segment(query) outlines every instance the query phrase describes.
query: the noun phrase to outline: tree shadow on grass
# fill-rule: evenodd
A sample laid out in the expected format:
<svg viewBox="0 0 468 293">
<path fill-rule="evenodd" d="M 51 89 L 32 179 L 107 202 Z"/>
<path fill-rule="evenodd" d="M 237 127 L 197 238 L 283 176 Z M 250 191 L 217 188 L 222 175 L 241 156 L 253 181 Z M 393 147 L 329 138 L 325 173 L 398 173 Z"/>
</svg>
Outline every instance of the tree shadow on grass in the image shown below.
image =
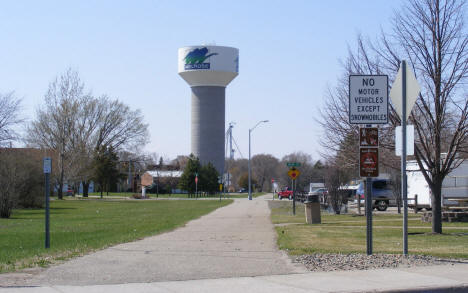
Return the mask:
<svg viewBox="0 0 468 293">
<path fill-rule="evenodd" d="M 22 212 L 20 214 L 14 212 L 9 219 L 13 220 L 18 219 L 31 219 L 35 218 L 31 216 L 41 215 L 45 214 L 45 209 L 43 208 L 32 208 L 30 209 L 24 209 L 18 210 Z M 65 210 L 74 210 L 79 208 L 73 207 L 52 207 L 50 208 L 51 214 L 66 214 Z"/>
</svg>

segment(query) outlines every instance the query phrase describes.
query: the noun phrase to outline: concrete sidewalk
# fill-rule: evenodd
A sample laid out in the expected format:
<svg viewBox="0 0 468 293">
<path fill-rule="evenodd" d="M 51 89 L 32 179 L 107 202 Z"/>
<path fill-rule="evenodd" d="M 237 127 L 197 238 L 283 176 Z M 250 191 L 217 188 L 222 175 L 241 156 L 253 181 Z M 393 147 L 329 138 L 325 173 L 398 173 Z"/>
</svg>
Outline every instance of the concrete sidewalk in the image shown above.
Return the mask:
<svg viewBox="0 0 468 293">
<path fill-rule="evenodd" d="M 270 220 L 268 203 L 267 199 L 257 198 L 251 201 L 244 199 L 236 199 L 233 204 L 221 208 L 196 220 L 189 222 L 186 226 L 173 231 L 133 242 L 122 244 L 71 260 L 59 265 L 51 267 L 36 274 L 23 273 L 0 274 L 0 286 L 70 285 L 88 285 L 134 283 L 145 283 L 162 281 L 209 279 L 284 274 L 306 272 L 302 264 L 293 264 L 287 254 L 278 250 L 276 244 L 276 233 Z"/>
<path fill-rule="evenodd" d="M 456 264 L 454 265 L 444 265 L 398 269 L 383 269 L 364 271 L 319 272 L 313 273 L 251 277 L 211 279 L 145 283 L 135 283 L 104 285 L 70 286 L 58 286 L 10 288 L 0 288 L 0 293 L 38 293 L 49 292 L 72 293 L 92 293 L 111 292 L 116 293 L 129 292 L 154 292 L 158 293 L 177 292 L 224 292 L 259 293 L 264 292 L 269 293 L 290 292 L 294 293 L 313 292 L 453 292 L 468 292 L 468 264 Z"/>
<path fill-rule="evenodd" d="M 26 272 L 7 274 L 0 274 L 0 293 L 60 292 L 65 293 L 83 292 L 87 293 L 100 292 L 252 292 L 447 292 L 468 292 L 468 264 L 443 265 L 420 267 L 358 271 L 317 272 L 309 273 L 301 264 L 294 264 L 286 254 L 276 248 L 276 234 L 269 219 L 268 201 L 271 195 L 252 200 L 238 199 L 231 205 L 221 208 L 174 231 L 105 249 L 35 273 Z"/>
</svg>

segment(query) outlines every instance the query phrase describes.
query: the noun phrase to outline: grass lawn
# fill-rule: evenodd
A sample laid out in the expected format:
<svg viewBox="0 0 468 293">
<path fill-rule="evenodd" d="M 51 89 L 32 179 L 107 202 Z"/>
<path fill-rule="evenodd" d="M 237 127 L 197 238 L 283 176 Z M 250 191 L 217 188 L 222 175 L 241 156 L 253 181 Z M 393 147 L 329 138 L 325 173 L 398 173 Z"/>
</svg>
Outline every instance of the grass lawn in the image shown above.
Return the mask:
<svg viewBox="0 0 468 293">
<path fill-rule="evenodd" d="M 278 244 L 281 249 L 286 249 L 291 254 L 332 253 L 366 253 L 366 217 L 351 214 L 341 215 L 334 215 L 322 212 L 322 224 L 309 225 L 305 224 L 304 206 L 297 203 L 296 216 L 292 215 L 292 202 L 276 201 L 269 204 L 272 209 L 271 217 L 273 224 L 285 224 L 275 226 L 278 234 Z M 422 223 L 420 214 L 409 213 L 408 249 L 410 254 L 423 254 L 443 257 L 458 258 L 468 258 L 468 223 L 443 223 L 443 235 L 431 235 L 431 223 Z M 402 254 L 402 215 L 394 214 L 385 214 L 374 212 L 373 217 L 373 253 L 379 253 Z"/>
<path fill-rule="evenodd" d="M 234 193 L 226 194 L 226 198 L 248 198 L 248 192 L 246 193 Z M 257 193 L 252 193 L 252 197 L 255 198 L 267 194 L 264 192 L 255 192 Z"/>
<path fill-rule="evenodd" d="M 161 193 L 157 195 L 152 193 L 146 193 L 146 195 L 152 198 L 160 197 L 161 198 L 187 198 L 187 194 L 161 194 Z M 106 192 L 103 193 L 103 198 L 110 197 L 128 197 L 132 198 L 134 193 L 135 194 L 140 194 L 142 193 L 124 192 L 109 192 L 108 196 Z M 96 197 L 96 196 L 100 197 L 100 192 L 92 192 L 94 193 L 89 193 L 89 196 Z"/>
<path fill-rule="evenodd" d="M 51 247 L 48 251 L 44 247 L 44 209 L 28 210 L 14 210 L 11 219 L 0 219 L 0 272 L 6 272 L 34 266 L 45 266 L 57 260 L 61 260 L 120 243 L 128 242 L 148 236 L 168 231 L 181 226 L 191 220 L 206 214 L 220 207 L 230 204 L 232 200 L 214 201 L 188 201 L 184 200 L 174 201 L 147 201 L 127 200 L 123 201 L 89 200 L 56 200 L 51 202 Z"/>
<path fill-rule="evenodd" d="M 161 198 L 187 198 L 187 194 L 161 194 L 157 195 L 152 193 L 147 193 L 147 196 L 154 198 L 158 197 Z M 108 196 L 104 191 L 103 196 L 103 198 L 106 198 L 107 196 L 112 197 L 131 197 L 135 193 L 127 192 L 109 192 Z M 226 198 L 246 198 L 248 197 L 248 193 L 228 193 L 230 194 L 225 194 Z M 255 193 L 251 193 L 254 198 L 266 194 L 265 192 L 259 192 Z M 90 193 L 88 194 L 93 197 L 97 196 L 101 196 L 99 192 L 95 192 L 94 193 Z M 219 194 L 214 194 L 216 195 L 211 195 L 207 197 L 219 198 Z M 222 198 L 224 198 L 224 194 L 223 193 Z"/>
</svg>

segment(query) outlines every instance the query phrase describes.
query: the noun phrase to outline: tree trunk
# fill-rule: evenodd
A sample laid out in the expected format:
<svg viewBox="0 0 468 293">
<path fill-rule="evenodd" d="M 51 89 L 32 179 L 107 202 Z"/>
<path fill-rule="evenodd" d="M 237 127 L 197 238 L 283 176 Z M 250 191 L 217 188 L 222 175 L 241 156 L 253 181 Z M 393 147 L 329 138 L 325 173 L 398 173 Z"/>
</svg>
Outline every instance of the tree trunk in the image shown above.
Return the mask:
<svg viewBox="0 0 468 293">
<path fill-rule="evenodd" d="M 397 206 L 398 214 L 401 214 L 401 206 L 402 202 L 401 195 L 397 197 Z"/>
<path fill-rule="evenodd" d="M 86 181 L 84 181 L 82 182 L 83 190 L 83 197 L 88 197 L 89 185 L 90 183 Z"/>
<path fill-rule="evenodd" d="M 60 170 L 59 182 L 58 199 L 63 199 L 63 194 L 64 176 L 64 155 L 65 154 L 61 153 L 59 159 L 60 159 L 59 164 L 59 172 Z"/>
<path fill-rule="evenodd" d="M 430 191 L 432 191 L 432 195 L 431 199 L 432 203 L 432 233 L 442 234 L 442 221 L 441 200 L 441 188 L 442 186 L 441 181 L 439 182 L 434 182 L 434 188 Z"/>
<path fill-rule="evenodd" d="M 62 178 L 59 181 L 59 187 L 57 192 L 58 198 L 59 199 L 63 199 L 63 172 L 60 177 Z"/>
</svg>

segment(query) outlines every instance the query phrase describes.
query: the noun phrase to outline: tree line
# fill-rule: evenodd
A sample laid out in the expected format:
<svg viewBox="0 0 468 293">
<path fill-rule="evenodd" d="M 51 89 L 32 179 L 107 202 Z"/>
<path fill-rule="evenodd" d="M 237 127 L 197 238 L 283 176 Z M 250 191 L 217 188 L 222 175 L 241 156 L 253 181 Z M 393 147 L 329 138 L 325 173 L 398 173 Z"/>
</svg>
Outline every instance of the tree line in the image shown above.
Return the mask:
<svg viewBox="0 0 468 293">
<path fill-rule="evenodd" d="M 291 187 L 291 180 L 287 174 L 289 168 L 286 163 L 294 162 L 302 164 L 298 168 L 302 174 L 297 178 L 296 186 L 298 190 L 308 190 L 309 182 L 324 182 L 324 173 L 325 165 L 319 160 L 314 160 L 311 155 L 303 152 L 296 152 L 284 156 L 280 159 L 270 154 L 259 154 L 255 155 L 251 158 L 252 178 L 252 184 L 255 190 L 261 192 L 269 192 L 273 191 L 273 181 L 280 187 Z M 248 159 L 228 160 L 226 162 L 226 170 L 230 173 L 231 191 L 235 191 L 241 188 L 248 189 Z"/>
<path fill-rule="evenodd" d="M 139 110 L 132 110 L 128 105 L 106 95 L 96 96 L 87 91 L 77 72 L 69 68 L 49 84 L 42 106 L 37 107 L 35 117 L 28 122 L 21 118 L 21 100 L 15 97 L 13 93 L 0 95 L 0 171 L 12 175 L 2 177 L 2 188 L 0 192 L 0 208 L 2 217 L 10 215 L 11 209 L 17 205 L 27 207 L 41 204 L 35 199 L 32 204 L 20 204 L 18 198 L 21 194 L 28 193 L 41 197 L 43 192 L 23 192 L 24 186 L 36 186 L 41 189 L 42 180 L 35 180 L 42 177 L 42 157 L 49 156 L 53 158 L 53 168 L 52 181 L 59 199 L 63 198 L 63 184 L 83 186 L 84 195 L 87 196 L 88 186 L 93 179 L 102 191 L 123 174 L 119 169 L 119 158 L 128 158 L 127 162 L 138 161 L 135 157 L 135 150 L 141 149 L 149 140 L 148 126 Z M 22 141 L 27 147 L 20 149 L 11 148 L 11 141 Z M 16 130 L 22 125 L 26 130 L 24 135 L 19 135 Z"/>
</svg>

